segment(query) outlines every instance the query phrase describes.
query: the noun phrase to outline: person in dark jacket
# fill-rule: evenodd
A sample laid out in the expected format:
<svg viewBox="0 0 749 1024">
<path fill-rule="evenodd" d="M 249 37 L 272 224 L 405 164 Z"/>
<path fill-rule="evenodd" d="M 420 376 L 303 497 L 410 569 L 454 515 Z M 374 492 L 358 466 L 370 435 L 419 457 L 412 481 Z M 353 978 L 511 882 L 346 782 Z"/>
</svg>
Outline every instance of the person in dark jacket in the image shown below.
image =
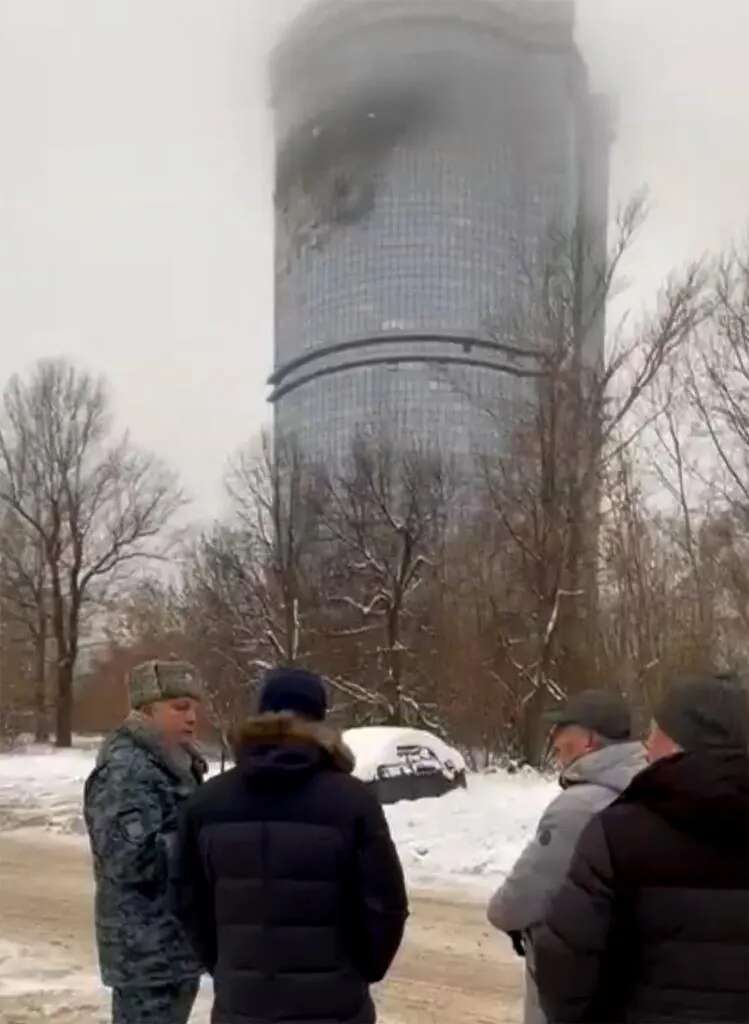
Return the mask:
<svg viewBox="0 0 749 1024">
<path fill-rule="evenodd" d="M 215 985 L 214 1024 L 305 1024 L 372 1024 L 377 1018 L 368 986 L 383 979 L 400 945 L 408 912 L 403 872 L 380 804 L 352 774 L 354 759 L 337 732 L 325 724 L 327 694 L 319 677 L 291 669 L 272 672 L 264 682 L 258 715 L 243 723 L 234 740 L 236 768 L 206 784 L 185 806 L 180 832 L 177 911 Z"/>
<path fill-rule="evenodd" d="M 625 793 L 592 821 L 581 836 L 567 881 L 553 901 L 545 926 L 535 935 L 536 972 L 542 1006 L 553 1023 L 625 1021 L 630 1024 L 745 1024 L 749 1019 L 749 697 L 745 684 L 731 677 L 717 676 L 677 683 L 669 689 L 657 711 L 648 746 L 651 766 L 635 778 Z"/>
<path fill-rule="evenodd" d="M 201 782 L 206 766 L 193 744 L 200 687 L 193 668 L 183 663 L 153 661 L 135 667 L 129 677 L 129 692 L 132 711 L 123 725 L 105 740 L 85 788 L 84 812 L 92 850 L 96 887 L 95 911 L 97 940 L 103 984 L 113 989 L 113 1024 L 186 1024 L 198 991 L 201 969 L 187 936 L 171 910 L 170 873 L 178 826 L 178 808 Z"/>
</svg>

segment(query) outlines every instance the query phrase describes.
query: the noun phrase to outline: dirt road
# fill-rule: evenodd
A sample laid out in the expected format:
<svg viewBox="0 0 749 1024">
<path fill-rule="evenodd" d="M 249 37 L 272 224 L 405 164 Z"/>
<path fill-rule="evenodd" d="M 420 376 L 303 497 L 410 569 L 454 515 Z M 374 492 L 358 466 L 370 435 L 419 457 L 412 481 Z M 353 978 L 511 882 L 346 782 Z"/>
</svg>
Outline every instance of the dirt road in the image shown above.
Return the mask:
<svg viewBox="0 0 749 1024">
<path fill-rule="evenodd" d="M 103 1024 L 107 1019 L 105 999 L 96 977 L 91 922 L 92 916 L 90 867 L 85 845 L 77 839 L 51 837 L 40 831 L 0 834 L 0 1020 L 4 1024 L 28 1024 L 32 1021 L 59 1024 Z M 421 895 L 415 897 L 407 941 L 387 984 L 376 994 L 384 1024 L 513 1024 L 520 1020 L 520 968 L 505 944 L 489 934 L 482 907 Z M 205 992 L 195 1015 L 195 1024 L 207 1023 L 210 992 Z"/>
</svg>

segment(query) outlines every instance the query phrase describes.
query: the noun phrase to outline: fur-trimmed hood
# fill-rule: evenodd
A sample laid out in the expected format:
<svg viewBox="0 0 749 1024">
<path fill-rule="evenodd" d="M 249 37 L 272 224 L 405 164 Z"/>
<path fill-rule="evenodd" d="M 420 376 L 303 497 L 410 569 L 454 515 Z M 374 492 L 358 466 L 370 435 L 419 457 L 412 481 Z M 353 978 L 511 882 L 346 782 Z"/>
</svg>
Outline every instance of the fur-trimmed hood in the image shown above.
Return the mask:
<svg viewBox="0 0 749 1024">
<path fill-rule="evenodd" d="M 257 770 L 298 770 L 304 767 L 303 761 L 308 761 L 310 767 L 322 758 L 335 769 L 346 774 L 352 774 L 355 764 L 355 757 L 343 740 L 339 731 L 325 723 L 304 719 L 290 712 L 260 714 L 248 719 L 232 734 L 231 741 L 236 763 Z M 295 759 L 291 757 L 292 753 L 298 755 Z"/>
</svg>

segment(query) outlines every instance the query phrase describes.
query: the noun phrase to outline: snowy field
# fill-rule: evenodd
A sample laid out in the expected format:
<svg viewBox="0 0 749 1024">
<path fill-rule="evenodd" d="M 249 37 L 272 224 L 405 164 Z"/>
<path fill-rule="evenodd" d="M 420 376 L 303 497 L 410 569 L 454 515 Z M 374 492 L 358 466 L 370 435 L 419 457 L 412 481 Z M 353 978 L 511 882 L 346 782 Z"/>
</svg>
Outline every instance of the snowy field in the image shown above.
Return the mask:
<svg viewBox="0 0 749 1024">
<path fill-rule="evenodd" d="M 553 783 L 530 772 L 511 775 L 502 773 L 470 777 L 467 790 L 457 790 L 437 799 L 395 805 L 385 809 L 413 891 L 424 893 L 415 903 L 408 946 L 393 981 L 379 994 L 383 1024 L 431 1024 L 442 1019 L 440 1006 L 447 998 L 452 1019 L 486 1019 L 487 1006 L 497 1021 L 516 1022 L 519 1018 L 519 970 L 515 962 L 498 975 L 495 957 L 511 955 L 486 930 L 482 903 L 487 893 L 499 884 L 532 833 L 542 810 L 557 790 Z M 0 879 L 5 890 L 3 912 L 14 914 L 14 932 L 0 935 L 0 1022 L 6 1024 L 105 1024 L 109 1019 L 107 996 L 97 977 L 90 916 L 90 868 L 81 805 L 83 785 L 94 763 L 97 741 L 79 741 L 72 751 L 33 747 L 0 756 L 0 843 L 5 836 L 4 856 L 0 856 Z M 210 987 L 206 984 L 192 1020 L 196 1024 L 208 1024 L 211 999 Z M 434 987 L 433 956 L 440 955 L 442 986 Z M 429 893 L 447 901 L 432 903 Z M 499 1015 L 499 999 L 508 1016 Z"/>
<path fill-rule="evenodd" d="M 530 771 L 510 775 L 502 773 L 470 777 L 467 790 L 457 790 L 437 799 L 398 803 L 385 809 L 412 888 L 449 891 L 453 896 L 480 897 L 498 885 L 531 835 L 543 809 L 557 791 L 554 783 Z M 22 751 L 0 755 L 0 830 L 38 827 L 57 833 L 85 836 L 81 805 L 83 784 L 95 761 L 95 744 L 89 741 L 69 751 L 30 747 Z"/>
</svg>

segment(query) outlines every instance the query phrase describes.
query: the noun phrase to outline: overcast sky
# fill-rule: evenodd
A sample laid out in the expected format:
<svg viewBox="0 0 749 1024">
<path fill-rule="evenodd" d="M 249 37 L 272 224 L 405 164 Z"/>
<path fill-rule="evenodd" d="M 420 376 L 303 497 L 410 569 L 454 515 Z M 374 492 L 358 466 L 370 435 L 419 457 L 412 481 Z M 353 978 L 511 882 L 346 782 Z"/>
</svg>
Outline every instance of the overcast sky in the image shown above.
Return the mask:
<svg viewBox="0 0 749 1024">
<path fill-rule="evenodd" d="M 44 356 L 65 354 L 111 381 L 118 417 L 138 441 L 159 452 L 180 470 L 199 516 L 216 511 L 225 459 L 268 418 L 264 381 L 270 366 L 272 339 L 271 141 L 264 74 L 265 54 L 286 19 L 304 5 L 300 0 L 0 0 L 0 379 Z M 691 254 L 723 246 L 749 223 L 749 61 L 749 1 L 731 0 L 579 0 L 579 36 L 597 86 L 610 92 L 619 106 L 618 140 L 613 155 L 612 202 L 648 183 L 656 209 L 630 268 L 645 290 Z"/>
</svg>

